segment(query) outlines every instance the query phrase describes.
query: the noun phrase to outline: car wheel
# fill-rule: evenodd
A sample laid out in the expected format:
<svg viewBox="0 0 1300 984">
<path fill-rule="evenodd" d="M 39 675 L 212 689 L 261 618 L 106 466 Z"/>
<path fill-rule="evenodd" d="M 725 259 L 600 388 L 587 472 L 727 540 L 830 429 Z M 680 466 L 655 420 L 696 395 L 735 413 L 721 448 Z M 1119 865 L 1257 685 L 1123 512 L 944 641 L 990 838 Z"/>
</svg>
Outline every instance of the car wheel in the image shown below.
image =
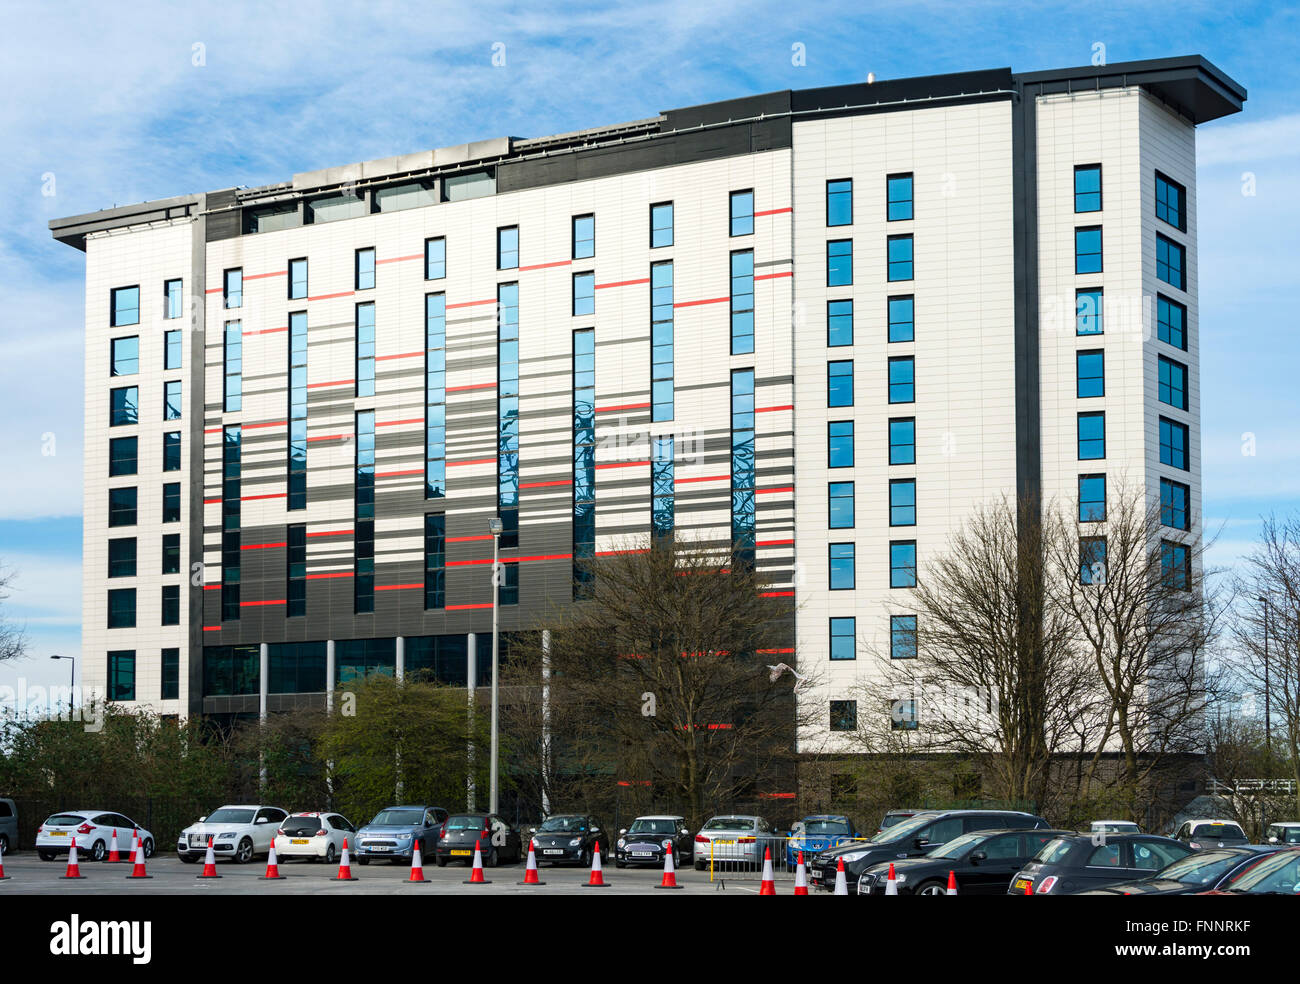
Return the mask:
<svg viewBox="0 0 1300 984">
<path fill-rule="evenodd" d="M 362 866 L 366 866 L 370 863 L 370 859 L 365 857 L 358 857 L 356 860 L 357 863 Z"/>
<path fill-rule="evenodd" d="M 146 839 L 143 843 L 144 857 L 148 859 L 153 857 L 155 848 L 152 839 Z"/>
<path fill-rule="evenodd" d="M 581 852 L 579 860 L 579 866 L 586 868 L 590 868 L 592 861 L 592 854 L 590 850 L 584 847 Z"/>
<path fill-rule="evenodd" d="M 7 835 L 0 834 L 0 855 L 6 854 L 10 853 L 10 844 Z"/>
<path fill-rule="evenodd" d="M 694 867 L 696 871 L 704 871 L 706 867 L 706 863 L 701 861 L 694 861 Z"/>
<path fill-rule="evenodd" d="M 626 869 L 626 863 L 616 859 L 615 864 L 616 868 L 621 869 Z"/>
<path fill-rule="evenodd" d="M 324 857 L 325 863 L 332 865 L 335 862 L 337 853 L 334 844 L 331 843 L 327 845 L 326 853 Z"/>
<path fill-rule="evenodd" d="M 498 855 L 496 847 L 493 846 L 484 862 L 485 867 L 494 868 L 498 866 Z"/>
<path fill-rule="evenodd" d="M 919 885 L 915 893 L 916 895 L 928 895 L 933 896 L 946 894 L 946 883 L 936 880 L 932 880 Z"/>
<path fill-rule="evenodd" d="M 446 866 L 448 862 L 447 858 L 443 856 L 435 856 L 435 862 L 437 867 L 442 868 Z"/>
<path fill-rule="evenodd" d="M 38 855 L 41 860 L 47 862 L 53 862 L 57 856 L 55 852 L 39 850 Z"/>
<path fill-rule="evenodd" d="M 241 864 L 246 864 L 252 861 L 254 856 L 254 845 L 250 838 L 245 837 L 239 844 L 235 853 L 235 862 Z"/>
<path fill-rule="evenodd" d="M 89 860 L 96 862 L 103 861 L 106 856 L 106 848 L 103 840 L 97 840 L 93 844 L 89 853 Z"/>
<path fill-rule="evenodd" d="M 180 859 L 183 863 L 190 864 L 197 863 L 198 857 L 189 853 L 178 854 Z"/>
</svg>

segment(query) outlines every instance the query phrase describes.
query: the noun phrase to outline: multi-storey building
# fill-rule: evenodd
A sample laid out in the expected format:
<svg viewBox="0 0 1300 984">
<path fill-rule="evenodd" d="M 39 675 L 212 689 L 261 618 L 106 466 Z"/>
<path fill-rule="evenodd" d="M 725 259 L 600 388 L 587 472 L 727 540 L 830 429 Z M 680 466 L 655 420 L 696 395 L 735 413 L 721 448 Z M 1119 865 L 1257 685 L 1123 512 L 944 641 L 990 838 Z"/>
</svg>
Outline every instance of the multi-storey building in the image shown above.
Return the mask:
<svg viewBox="0 0 1300 984">
<path fill-rule="evenodd" d="M 502 629 L 528 628 L 548 605 L 581 593 L 576 563 L 674 530 L 749 552 L 793 613 L 787 660 L 816 670 L 817 685 L 803 693 L 825 724 L 800 736 L 817 748 L 886 708 L 857 708 L 853 689 L 879 660 L 916 654 L 908 586 L 978 504 L 1018 493 L 1081 503 L 1081 527 L 1102 523 L 1107 491 L 1122 479 L 1167 503 L 1171 560 L 1200 536 L 1199 372 L 1196 292 L 1195 125 L 1239 111 L 1246 92 L 1203 58 L 1191 57 L 1021 74 L 1006 69 L 781 92 L 680 109 L 622 125 L 536 139 L 505 138 L 302 174 L 283 184 L 188 195 L 51 222 L 54 237 L 86 251 L 85 679 L 115 699 L 178 714 L 250 715 L 322 696 L 358 674 L 428 669 L 447 682 L 471 686 L 487 673 L 492 518 L 502 521 Z"/>
</svg>

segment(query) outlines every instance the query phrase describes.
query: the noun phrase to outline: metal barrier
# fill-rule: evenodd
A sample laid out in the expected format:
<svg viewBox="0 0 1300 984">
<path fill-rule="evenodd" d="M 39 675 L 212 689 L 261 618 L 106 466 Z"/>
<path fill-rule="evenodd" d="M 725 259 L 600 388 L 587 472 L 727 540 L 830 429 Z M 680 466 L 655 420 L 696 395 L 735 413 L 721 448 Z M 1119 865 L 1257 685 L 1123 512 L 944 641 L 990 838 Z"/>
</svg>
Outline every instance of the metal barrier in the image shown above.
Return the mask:
<svg viewBox="0 0 1300 984">
<path fill-rule="evenodd" d="M 757 833 L 750 835 L 719 831 L 717 837 L 707 830 L 696 834 L 693 859 L 695 870 L 708 872 L 710 881 L 734 880 L 752 882 L 760 881 L 763 873 L 765 853 L 770 849 L 774 881 L 794 882 L 798 857 L 801 850 L 810 879 L 813 858 L 819 852 L 848 843 L 866 843 L 870 838 L 835 835 L 820 835 L 801 832 L 787 835 Z M 707 837 L 707 844 L 699 839 Z"/>
</svg>

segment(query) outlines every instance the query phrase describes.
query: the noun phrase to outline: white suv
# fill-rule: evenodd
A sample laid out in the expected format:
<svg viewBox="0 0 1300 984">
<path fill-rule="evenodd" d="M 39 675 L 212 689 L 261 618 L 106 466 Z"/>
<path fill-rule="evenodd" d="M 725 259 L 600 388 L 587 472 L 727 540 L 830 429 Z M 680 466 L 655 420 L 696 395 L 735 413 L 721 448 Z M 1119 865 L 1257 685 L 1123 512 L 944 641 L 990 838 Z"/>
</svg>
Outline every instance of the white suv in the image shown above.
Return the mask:
<svg viewBox="0 0 1300 984">
<path fill-rule="evenodd" d="M 279 826 L 288 816 L 287 811 L 276 807 L 252 805 L 226 805 L 181 832 L 178 838 L 177 853 L 183 862 L 194 863 L 205 857 L 209 837 L 212 838 L 215 858 L 232 858 L 238 863 L 248 863 L 257 855 L 267 855 Z"/>
</svg>

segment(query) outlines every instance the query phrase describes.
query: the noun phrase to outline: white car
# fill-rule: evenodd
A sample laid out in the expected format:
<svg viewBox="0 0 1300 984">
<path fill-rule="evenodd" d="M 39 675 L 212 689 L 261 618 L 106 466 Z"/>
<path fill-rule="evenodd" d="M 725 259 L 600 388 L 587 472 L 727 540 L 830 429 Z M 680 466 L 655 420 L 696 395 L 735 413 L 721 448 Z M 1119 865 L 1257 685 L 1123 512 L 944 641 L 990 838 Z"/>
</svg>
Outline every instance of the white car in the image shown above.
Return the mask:
<svg viewBox="0 0 1300 984">
<path fill-rule="evenodd" d="M 213 840 L 214 858 L 232 858 L 238 863 L 248 863 L 257 855 L 267 855 L 280 824 L 289 816 L 288 811 L 275 807 L 256 805 L 226 805 L 184 830 L 178 835 L 177 854 L 183 862 L 194 863 L 205 858 L 209 836 Z"/>
<path fill-rule="evenodd" d="M 78 848 L 78 860 L 102 861 L 107 857 L 111 848 L 113 835 L 116 830 L 119 852 L 124 859 L 128 856 L 132 845 L 133 832 L 138 832 L 143 844 L 146 858 L 154 854 L 153 834 L 122 814 L 99 810 L 75 810 L 52 815 L 38 827 L 35 845 L 39 857 L 45 861 L 53 861 L 58 856 L 67 854 L 74 838 Z"/>
<path fill-rule="evenodd" d="M 1285 821 L 1271 824 L 1266 831 L 1264 842 L 1269 844 L 1290 845 L 1300 845 L 1300 823 Z"/>
<path fill-rule="evenodd" d="M 1091 833 L 1117 834 L 1141 834 L 1140 828 L 1135 822 L 1120 820 L 1097 820 L 1091 822 Z"/>
<path fill-rule="evenodd" d="M 333 864 L 342 852 L 344 839 L 349 839 L 351 845 L 355 843 L 356 828 L 342 815 L 331 812 L 304 812 L 293 814 L 281 823 L 274 840 L 278 861 L 301 857 L 316 861 L 323 860 L 327 863 Z"/>
</svg>

